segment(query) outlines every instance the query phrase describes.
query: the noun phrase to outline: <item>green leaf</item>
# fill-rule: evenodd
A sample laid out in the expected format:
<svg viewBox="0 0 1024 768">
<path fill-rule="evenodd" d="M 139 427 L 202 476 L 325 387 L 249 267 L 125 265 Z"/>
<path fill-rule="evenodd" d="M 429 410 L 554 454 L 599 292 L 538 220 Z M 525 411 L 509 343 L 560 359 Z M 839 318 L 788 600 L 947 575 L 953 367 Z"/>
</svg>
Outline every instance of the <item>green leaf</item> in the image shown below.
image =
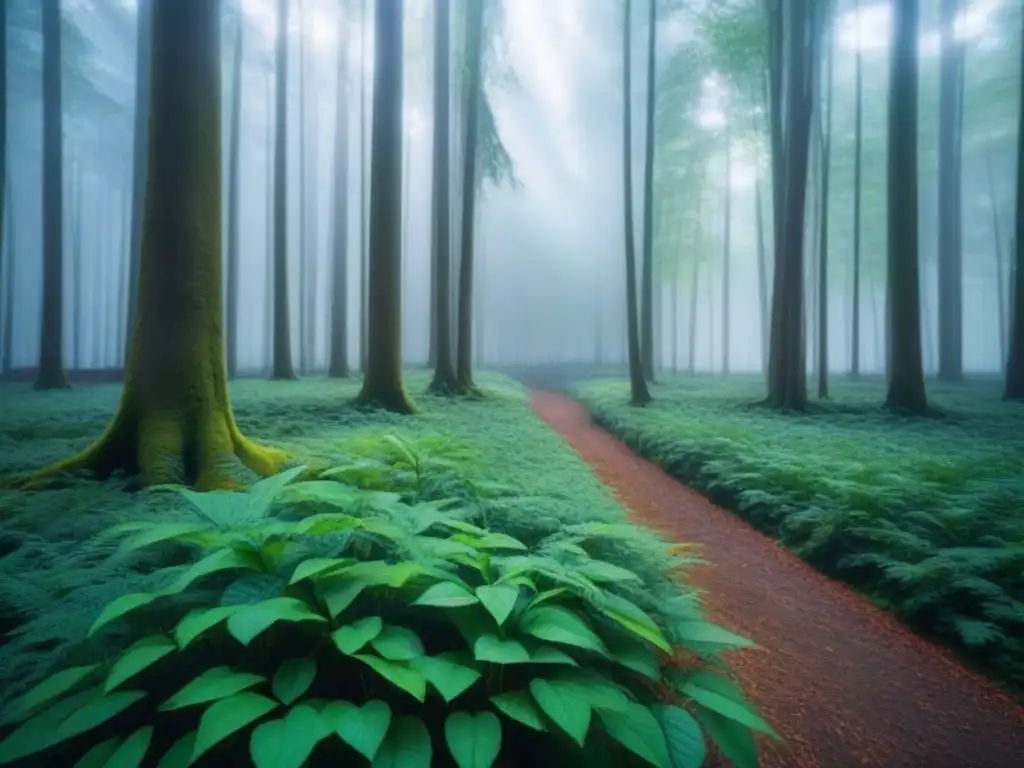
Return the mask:
<svg viewBox="0 0 1024 768">
<path fill-rule="evenodd" d="M 215 702 L 204 712 L 200 719 L 191 760 L 192 764 L 205 753 L 225 739 L 277 708 L 277 702 L 264 696 L 250 692 L 242 692 Z"/>
<path fill-rule="evenodd" d="M 368 665 L 381 676 L 397 687 L 405 691 L 422 703 L 425 699 L 426 689 L 426 678 L 419 672 L 404 665 L 366 654 L 355 654 L 353 657 Z"/>
<path fill-rule="evenodd" d="M 476 590 L 476 594 L 480 601 L 497 622 L 500 627 L 512 612 L 519 597 L 519 589 L 515 586 L 505 584 L 480 586 Z"/>
<path fill-rule="evenodd" d="M 607 655 L 607 651 L 602 641 L 583 619 L 568 609 L 560 606 L 541 606 L 527 610 L 520 619 L 521 630 L 542 640 L 575 646 Z"/>
<path fill-rule="evenodd" d="M 222 530 L 245 522 L 247 517 L 246 512 L 248 501 L 246 494 L 236 491 L 222 491 L 198 492 L 188 488 L 183 488 L 178 492 L 189 501 L 196 510 Z"/>
<path fill-rule="evenodd" d="M 666 739 L 658 720 L 648 708 L 635 702 L 629 702 L 629 706 L 622 710 L 595 710 L 606 732 L 613 738 L 635 754 L 658 768 L 673 768 Z"/>
<path fill-rule="evenodd" d="M 550 682 L 558 682 L 566 691 L 570 691 L 582 701 L 586 702 L 593 710 L 601 710 L 624 711 L 630 706 L 630 700 L 619 686 L 607 678 L 600 674 L 587 671 L 567 670 L 559 672 L 557 678 Z"/>
<path fill-rule="evenodd" d="M 291 585 L 303 580 L 330 574 L 345 567 L 352 565 L 355 561 L 351 558 L 312 558 L 303 561 L 296 567 L 288 583 Z"/>
<path fill-rule="evenodd" d="M 108 764 L 109 759 L 117 750 L 122 741 L 122 736 L 116 736 L 94 746 L 74 764 L 73 768 L 105 768 Z"/>
<path fill-rule="evenodd" d="M 575 567 L 576 571 L 595 582 L 601 583 L 605 582 L 618 583 L 630 581 L 641 582 L 640 577 L 633 572 L 610 563 L 598 560 L 587 560 Z"/>
<path fill-rule="evenodd" d="M 154 730 L 153 726 L 143 726 L 136 730 L 124 740 L 102 766 L 102 768 L 138 768 L 146 756 L 150 746 Z"/>
<path fill-rule="evenodd" d="M 473 715 L 462 711 L 453 713 L 445 719 L 445 738 L 451 754 L 459 768 L 491 768 L 500 751 L 502 738 L 500 721 L 492 712 L 486 711 Z"/>
<path fill-rule="evenodd" d="M 379 635 L 384 627 L 382 619 L 378 616 L 369 616 L 358 620 L 349 625 L 341 627 L 332 634 L 332 639 L 339 650 L 346 655 L 351 655 L 357 653 L 368 643 Z"/>
<path fill-rule="evenodd" d="M 272 679 L 271 687 L 274 694 L 283 704 L 288 705 L 292 704 L 309 689 L 315 679 L 317 671 L 317 664 L 314 658 L 308 656 L 285 660 L 278 668 Z"/>
<path fill-rule="evenodd" d="M 601 610 L 604 615 L 616 622 L 640 638 L 646 640 L 666 653 L 671 653 L 671 647 L 655 622 L 643 611 L 633 603 L 619 596 L 608 593 L 604 596 L 605 600 Z"/>
<path fill-rule="evenodd" d="M 529 663 L 530 655 L 526 648 L 517 640 L 504 640 L 494 635 L 481 635 L 474 644 L 474 658 L 479 661 L 504 664 Z"/>
<path fill-rule="evenodd" d="M 425 724 L 418 717 L 404 716 L 395 720 L 391 726 L 372 763 L 371 768 L 431 768 L 433 752 L 429 732 Z"/>
<path fill-rule="evenodd" d="M 72 694 L 68 697 L 55 703 L 32 717 L 7 734 L 0 742 L 0 765 L 5 765 L 46 750 L 62 740 L 57 730 L 60 723 L 85 704 L 97 698 L 102 692 L 98 686 Z"/>
<path fill-rule="evenodd" d="M 328 582 L 322 582 L 317 584 L 317 594 L 327 607 L 330 617 L 334 619 L 350 606 L 368 585 L 365 581 L 359 579 L 343 580 L 332 579 Z"/>
<path fill-rule="evenodd" d="M 258 560 L 251 554 L 240 552 L 234 549 L 227 548 L 216 551 L 195 563 L 176 580 L 171 586 L 160 591 L 160 595 L 174 595 L 184 590 L 197 580 L 210 574 L 233 569 L 248 569 L 253 570 L 258 568 Z"/>
<path fill-rule="evenodd" d="M 119 548 L 119 554 L 123 555 L 144 547 L 174 539 L 182 539 L 192 535 L 206 532 L 210 530 L 209 526 L 205 524 L 185 523 L 153 523 L 132 538 L 125 541 Z"/>
<path fill-rule="evenodd" d="M 227 619 L 227 628 L 229 633 L 244 645 L 248 645 L 252 640 L 278 621 L 293 622 L 309 621 L 326 622 L 325 618 L 310 609 L 303 601 L 290 597 L 277 597 L 252 605 L 242 606 Z"/>
<path fill-rule="evenodd" d="M 212 608 L 192 610 L 179 621 L 174 631 L 174 638 L 180 648 L 184 649 L 201 634 L 219 624 L 236 612 L 239 606 L 220 606 Z"/>
<path fill-rule="evenodd" d="M 731 632 L 713 623 L 701 620 L 677 621 L 672 627 L 676 636 L 681 643 L 693 642 L 705 645 L 714 645 L 726 648 L 741 648 L 756 647 L 755 643 L 746 638 Z"/>
<path fill-rule="evenodd" d="M 57 735 L 60 740 L 68 739 L 91 730 L 103 724 L 148 695 L 145 691 L 116 691 L 88 701 L 62 721 L 57 727 Z"/>
<path fill-rule="evenodd" d="M 287 578 L 282 574 L 271 572 L 258 572 L 242 575 L 230 584 L 221 595 L 220 604 L 224 606 L 234 606 L 241 607 L 254 605 L 281 595 L 287 587 Z"/>
<path fill-rule="evenodd" d="M 114 600 L 103 609 L 88 631 L 87 637 L 91 637 L 100 629 L 110 622 L 123 616 L 130 612 L 150 603 L 160 595 L 145 593 L 130 593 Z"/>
<path fill-rule="evenodd" d="M 675 706 L 656 704 L 650 708 L 660 724 L 665 737 L 671 759 L 672 768 L 702 768 L 706 756 L 706 746 L 700 725 L 688 711 Z"/>
<path fill-rule="evenodd" d="M 445 608 L 461 607 L 475 604 L 479 602 L 478 598 L 463 587 L 450 582 L 440 582 L 431 586 L 410 605 L 423 606 L 433 606 Z"/>
<path fill-rule="evenodd" d="M 300 535 L 321 536 L 340 533 L 361 526 L 361 520 L 350 515 L 338 513 L 322 513 L 309 516 L 296 524 L 295 532 Z M 331 485 L 339 486 L 338 482 Z"/>
<path fill-rule="evenodd" d="M 443 655 L 437 656 L 421 656 L 410 660 L 409 666 L 418 672 L 439 692 L 446 702 L 450 702 L 474 684 L 481 676 L 479 671 L 471 667 L 458 663 L 450 658 Z"/>
<path fill-rule="evenodd" d="M 178 649 L 176 644 L 168 638 L 160 635 L 154 635 L 138 641 L 125 650 L 119 658 L 113 665 L 106 679 L 103 692 L 108 693 L 161 659 Z"/>
<path fill-rule="evenodd" d="M 372 700 L 360 707 L 347 701 L 332 701 L 324 709 L 321 716 L 343 741 L 372 762 L 388 731 L 392 716 L 390 708 L 384 701 Z"/>
<path fill-rule="evenodd" d="M 284 718 L 272 720 L 261 724 L 254 729 L 250 737 L 250 754 L 256 768 L 300 768 L 311 755 L 319 742 L 329 734 L 324 728 L 320 713 L 308 706 L 300 705 L 290 709 Z"/>
<path fill-rule="evenodd" d="M 249 488 L 247 516 L 251 519 L 260 519 L 266 517 L 276 497 L 285 486 L 301 474 L 307 468 L 303 466 L 297 466 L 258 481 Z"/>
<path fill-rule="evenodd" d="M 178 739 L 163 756 L 158 764 L 158 768 L 187 768 L 190 763 L 197 731 L 193 730 Z"/>
<path fill-rule="evenodd" d="M 568 589 L 564 587 L 558 587 L 552 589 L 546 590 L 536 594 L 529 604 L 528 608 L 533 609 L 548 601 L 560 596 L 568 592 Z"/>
<path fill-rule="evenodd" d="M 26 718 L 41 707 L 74 688 L 99 668 L 98 664 L 69 667 L 50 676 L 23 694 L 14 706 L 12 714 L 4 719 L 4 724 L 17 722 Z"/>
<path fill-rule="evenodd" d="M 266 680 L 264 676 L 246 672 L 238 672 L 227 666 L 219 666 L 207 670 L 189 682 L 159 707 L 162 712 L 218 700 L 238 693 Z"/>
<path fill-rule="evenodd" d="M 511 536 L 494 532 L 486 531 L 481 535 L 476 535 L 460 533 L 453 535 L 450 539 L 478 549 L 508 549 L 526 552 L 527 548 L 523 543 Z"/>
<path fill-rule="evenodd" d="M 780 738 L 771 726 L 759 716 L 744 702 L 730 694 L 731 683 L 720 678 L 705 674 L 696 674 L 682 688 L 681 693 L 700 705 L 749 728 L 763 732 L 776 738 Z"/>
<path fill-rule="evenodd" d="M 529 682 L 530 692 L 542 711 L 578 744 L 582 747 L 589 727 L 591 712 L 589 704 L 579 698 L 573 686 L 557 681 L 552 681 L 536 678 Z"/>
<path fill-rule="evenodd" d="M 535 705 L 533 700 L 526 691 L 512 691 L 493 696 L 489 699 L 500 711 L 510 718 L 537 731 L 546 731 L 546 726 L 541 713 Z"/>
<path fill-rule="evenodd" d="M 696 712 L 697 719 L 711 739 L 735 768 L 758 768 L 759 762 L 757 746 L 753 733 L 749 728 L 734 720 L 723 716 L 712 710 L 698 706 Z"/>
<path fill-rule="evenodd" d="M 370 641 L 374 649 L 385 659 L 389 661 L 407 661 L 425 654 L 425 649 L 418 635 L 411 629 L 396 625 L 386 624 L 377 636 Z"/>
<path fill-rule="evenodd" d="M 557 664 L 575 667 L 579 666 L 575 659 L 559 649 L 550 646 L 540 645 L 531 652 L 531 662 L 541 664 Z"/>
<path fill-rule="evenodd" d="M 612 658 L 621 665 L 655 681 L 661 681 L 661 671 L 657 657 L 648 647 L 637 644 L 612 649 Z"/>
</svg>

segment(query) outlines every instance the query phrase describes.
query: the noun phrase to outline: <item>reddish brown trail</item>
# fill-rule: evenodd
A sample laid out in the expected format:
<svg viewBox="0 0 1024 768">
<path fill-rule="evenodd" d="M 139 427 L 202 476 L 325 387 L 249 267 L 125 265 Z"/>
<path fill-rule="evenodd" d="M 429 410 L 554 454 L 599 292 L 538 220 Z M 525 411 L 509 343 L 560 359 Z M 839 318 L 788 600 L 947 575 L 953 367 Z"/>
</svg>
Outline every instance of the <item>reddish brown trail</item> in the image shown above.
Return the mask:
<svg viewBox="0 0 1024 768">
<path fill-rule="evenodd" d="M 710 565 L 697 567 L 689 576 L 703 590 L 705 606 L 713 620 L 757 642 L 760 648 L 731 653 L 729 659 L 764 716 L 786 740 L 782 745 L 766 739 L 760 742 L 762 765 L 771 768 L 1024 768 L 1024 710 L 981 677 L 964 669 L 950 654 L 920 638 L 870 602 L 811 568 L 737 517 L 684 486 L 591 423 L 585 408 L 567 397 L 538 391 L 531 397 L 536 413 L 577 451 L 626 506 L 634 520 L 656 529 L 674 541 L 698 543 Z"/>
</svg>

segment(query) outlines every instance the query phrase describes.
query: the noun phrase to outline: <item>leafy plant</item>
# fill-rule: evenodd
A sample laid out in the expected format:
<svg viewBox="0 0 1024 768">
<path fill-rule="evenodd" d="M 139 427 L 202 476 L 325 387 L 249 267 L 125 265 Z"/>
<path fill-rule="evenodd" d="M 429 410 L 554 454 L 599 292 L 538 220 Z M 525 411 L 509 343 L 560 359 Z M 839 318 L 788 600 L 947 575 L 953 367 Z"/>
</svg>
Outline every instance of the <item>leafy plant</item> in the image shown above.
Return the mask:
<svg viewBox="0 0 1024 768">
<path fill-rule="evenodd" d="M 756 765 L 751 729 L 775 735 L 713 663 L 664 673 L 661 654 L 675 651 L 666 636 L 689 638 L 681 648 L 698 658 L 714 659 L 717 651 L 751 643 L 703 620 L 695 606 L 687 619 L 666 627 L 623 595 L 639 577 L 588 552 L 623 526 L 598 523 L 575 525 L 530 549 L 516 538 L 461 520 L 450 504 L 406 504 L 396 492 L 363 490 L 327 478 L 293 483 L 305 469 L 298 467 L 256 484 L 248 493 L 183 491 L 202 522 L 131 523 L 117 527 L 122 554 L 170 542 L 194 548 L 200 556 L 161 591 L 125 595 L 108 604 L 91 625 L 90 636 L 133 621 L 143 608 L 161 600 L 181 607 L 171 624 L 155 628 L 140 624 L 134 642 L 104 663 L 65 667 L 28 691 L 6 717 L 8 731 L 0 744 L 0 765 L 44 759 L 64 765 L 138 765 L 148 756 L 164 768 L 223 760 L 265 768 L 362 760 L 376 766 L 426 766 L 444 749 L 460 768 L 492 766 L 502 752 L 569 756 L 598 742 L 615 764 L 701 765 L 706 750 L 702 728 L 737 765 Z M 668 688 L 674 701 L 657 704 Z"/>
</svg>

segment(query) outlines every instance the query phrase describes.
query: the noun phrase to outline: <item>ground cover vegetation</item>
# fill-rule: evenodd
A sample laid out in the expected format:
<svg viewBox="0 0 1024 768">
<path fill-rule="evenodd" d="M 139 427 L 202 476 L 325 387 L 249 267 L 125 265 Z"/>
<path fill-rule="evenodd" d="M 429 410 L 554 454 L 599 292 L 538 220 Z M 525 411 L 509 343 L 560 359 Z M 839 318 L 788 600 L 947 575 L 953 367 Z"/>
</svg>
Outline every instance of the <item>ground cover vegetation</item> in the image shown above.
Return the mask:
<svg viewBox="0 0 1024 768">
<path fill-rule="evenodd" d="M 931 387 L 940 417 L 920 420 L 901 418 L 879 409 L 881 382 L 836 382 L 834 401 L 822 401 L 803 414 L 774 412 L 759 403 L 762 383 L 758 377 L 708 378 L 667 378 L 655 388 L 656 400 L 643 409 L 629 408 L 622 380 L 587 382 L 575 390 L 597 422 L 675 476 L 778 539 L 806 561 L 867 594 L 911 624 L 951 646 L 1019 696 L 1024 690 L 1024 516 L 1019 503 L 1024 494 L 1024 414 L 1018 406 L 1001 400 L 997 383 Z"/>
</svg>

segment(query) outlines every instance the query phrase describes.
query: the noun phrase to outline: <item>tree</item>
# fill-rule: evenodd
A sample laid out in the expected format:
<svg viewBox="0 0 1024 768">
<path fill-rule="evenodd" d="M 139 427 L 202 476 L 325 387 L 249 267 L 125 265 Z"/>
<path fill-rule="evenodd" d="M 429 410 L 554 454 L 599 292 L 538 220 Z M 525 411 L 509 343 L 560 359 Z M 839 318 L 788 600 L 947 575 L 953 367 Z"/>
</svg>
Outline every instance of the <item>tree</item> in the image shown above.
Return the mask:
<svg viewBox="0 0 1024 768">
<path fill-rule="evenodd" d="M 43 293 L 40 356 L 35 388 L 41 390 L 70 387 L 63 366 L 63 271 L 62 267 L 63 207 L 63 126 L 61 84 L 61 11 L 60 0 L 43 0 L 43 144 Z"/>
<path fill-rule="evenodd" d="M 434 91 L 432 208 L 432 273 L 434 278 L 431 287 L 432 337 L 434 374 L 429 390 L 438 394 L 449 394 L 458 390 L 452 351 L 451 322 L 451 255 L 449 206 L 450 202 L 450 64 L 451 56 L 450 33 L 451 27 L 450 0 L 436 0 L 434 7 L 434 52 L 433 57 Z"/>
<path fill-rule="evenodd" d="M 276 55 L 276 115 L 274 169 L 274 334 L 272 372 L 272 379 L 287 380 L 296 378 L 292 361 L 288 299 L 287 220 L 287 137 L 288 108 L 287 99 L 288 68 L 287 32 L 289 25 L 289 0 L 278 0 Z"/>
<path fill-rule="evenodd" d="M 240 251 L 239 243 L 240 231 L 240 203 L 239 196 L 240 174 L 240 135 L 243 73 L 244 15 L 239 7 L 237 15 L 237 24 L 232 75 L 230 145 L 228 189 L 227 286 L 227 340 L 228 374 L 233 377 L 237 370 L 237 341 L 238 331 Z"/>
<path fill-rule="evenodd" d="M 888 215 L 888 271 L 890 372 L 886 407 L 915 416 L 927 412 L 921 346 L 918 249 L 918 54 L 919 0 L 901 0 L 893 5 L 889 96 Z"/>
<path fill-rule="evenodd" d="M 623 142 L 624 184 L 624 217 L 626 273 L 627 347 L 631 403 L 641 407 L 652 400 L 643 373 L 638 324 L 635 245 L 633 215 L 632 150 L 631 67 L 631 34 L 632 0 L 624 0 L 623 59 Z"/>
<path fill-rule="evenodd" d="M 1012 281 L 1010 347 L 1006 368 L 1004 399 L 1024 400 L 1024 246 L 1024 164 L 1024 24 L 1022 24 L 1021 47 L 1021 97 L 1019 105 L 1017 150 L 1016 205 L 1015 239 L 1012 250 Z"/>
<path fill-rule="evenodd" d="M 369 309 L 367 367 L 357 404 L 380 407 L 398 413 L 411 413 L 413 409 L 403 388 L 401 350 L 401 284 L 402 90 L 403 0 L 377 0 L 375 19 L 375 52 L 372 109 L 372 153 L 371 157 L 369 247 L 370 252 L 368 293 Z"/>
<path fill-rule="evenodd" d="M 224 348 L 221 237 L 221 121 L 219 0 L 153 0 L 151 119 L 149 123 L 149 163 L 138 303 L 119 410 L 105 432 L 93 446 L 26 479 L 25 486 L 61 471 L 89 470 L 104 478 L 119 469 L 138 475 L 147 483 L 182 482 L 204 491 L 234 485 L 223 459 L 232 455 L 261 476 L 278 472 L 286 457 L 282 452 L 258 446 L 242 435 L 234 419 L 228 395 Z"/>
<path fill-rule="evenodd" d="M 337 89 L 336 98 L 334 192 L 333 267 L 331 296 L 329 377 L 339 378 L 348 377 L 347 317 L 348 275 L 348 176 L 349 172 L 348 99 L 348 51 L 345 43 L 348 39 L 347 16 L 341 13 L 339 39 L 342 43 L 337 50 Z"/>
<path fill-rule="evenodd" d="M 643 373 L 646 380 L 654 381 L 654 328 L 653 251 L 653 185 L 655 148 L 654 143 L 654 132 L 656 93 L 656 53 L 657 33 L 656 0 L 648 0 L 647 79 L 644 173 L 644 188 L 642 250 L 640 347 Z"/>
<path fill-rule="evenodd" d="M 829 208 L 832 126 L 833 79 L 834 69 L 834 33 L 829 31 L 826 66 L 827 74 L 823 81 L 824 97 L 824 106 L 820 112 L 818 124 L 821 159 L 820 166 L 820 213 L 818 281 L 818 346 L 817 363 L 818 397 L 823 399 L 828 397 L 828 360 L 828 261 L 829 239 Z"/>
<path fill-rule="evenodd" d="M 853 380 L 860 376 L 860 352 L 861 256 L 861 204 L 862 184 L 863 106 L 863 57 L 861 46 L 860 0 L 855 0 L 856 38 L 855 71 L 855 131 L 854 144 L 853 239 L 851 344 L 851 362 L 850 373 Z"/>
<path fill-rule="evenodd" d="M 731 182 L 732 170 L 732 139 L 731 132 L 727 123 L 724 137 L 725 151 L 723 230 L 723 245 L 722 256 L 723 260 L 722 291 L 722 373 L 729 374 L 730 342 L 731 254 L 732 186 Z"/>
</svg>

